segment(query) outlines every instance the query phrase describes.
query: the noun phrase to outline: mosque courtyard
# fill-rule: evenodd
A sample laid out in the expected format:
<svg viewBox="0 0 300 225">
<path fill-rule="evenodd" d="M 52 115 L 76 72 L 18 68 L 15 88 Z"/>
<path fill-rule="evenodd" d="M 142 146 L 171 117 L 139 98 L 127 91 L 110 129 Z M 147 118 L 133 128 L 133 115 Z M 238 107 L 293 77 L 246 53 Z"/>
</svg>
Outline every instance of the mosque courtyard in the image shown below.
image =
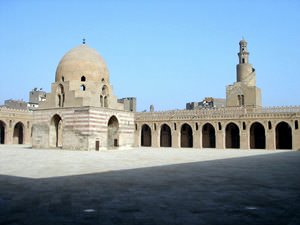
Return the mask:
<svg viewBox="0 0 300 225">
<path fill-rule="evenodd" d="M 0 224 L 26 224 L 30 225 L 77 224 L 115 224 L 122 225 L 147 224 L 151 225 L 162 224 L 265 224 L 300 224 L 300 152 L 287 150 L 189 149 L 161 148 L 136 148 L 124 150 L 89 151 L 71 151 L 52 149 L 47 150 L 33 149 L 28 146 L 0 145 Z"/>
</svg>

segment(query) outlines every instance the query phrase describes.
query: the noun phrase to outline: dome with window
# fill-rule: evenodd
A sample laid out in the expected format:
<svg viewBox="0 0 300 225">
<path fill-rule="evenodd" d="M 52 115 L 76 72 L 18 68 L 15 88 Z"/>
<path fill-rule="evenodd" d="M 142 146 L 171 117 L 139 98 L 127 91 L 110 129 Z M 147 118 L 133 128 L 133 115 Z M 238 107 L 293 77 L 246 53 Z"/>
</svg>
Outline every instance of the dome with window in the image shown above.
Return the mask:
<svg viewBox="0 0 300 225">
<path fill-rule="evenodd" d="M 80 81 L 84 80 L 85 81 L 89 81 L 100 82 L 104 80 L 107 81 L 109 80 L 109 74 L 105 62 L 95 49 L 90 48 L 85 43 L 79 46 L 72 49 L 66 53 L 60 61 L 57 67 L 56 73 L 55 82 L 73 81 L 75 80 Z"/>
</svg>

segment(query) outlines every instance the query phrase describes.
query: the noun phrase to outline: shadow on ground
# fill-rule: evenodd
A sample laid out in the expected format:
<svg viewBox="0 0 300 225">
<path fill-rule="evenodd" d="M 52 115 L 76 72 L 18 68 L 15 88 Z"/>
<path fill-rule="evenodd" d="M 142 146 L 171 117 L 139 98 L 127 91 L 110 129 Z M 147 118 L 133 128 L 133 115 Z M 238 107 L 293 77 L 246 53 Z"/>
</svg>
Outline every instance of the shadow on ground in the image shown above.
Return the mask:
<svg viewBox="0 0 300 225">
<path fill-rule="evenodd" d="M 281 153 L 238 158 L 155 167 L 92 174 L 41 179 L 30 179 L 8 176 L 0 176 L 0 224 L 52 225 L 81 224 L 105 224 L 132 225 L 139 224 L 160 225 L 165 224 L 172 225 L 181 224 L 185 225 L 192 224 L 261 224 L 265 225 L 272 224 L 300 224 L 300 152 Z"/>
</svg>

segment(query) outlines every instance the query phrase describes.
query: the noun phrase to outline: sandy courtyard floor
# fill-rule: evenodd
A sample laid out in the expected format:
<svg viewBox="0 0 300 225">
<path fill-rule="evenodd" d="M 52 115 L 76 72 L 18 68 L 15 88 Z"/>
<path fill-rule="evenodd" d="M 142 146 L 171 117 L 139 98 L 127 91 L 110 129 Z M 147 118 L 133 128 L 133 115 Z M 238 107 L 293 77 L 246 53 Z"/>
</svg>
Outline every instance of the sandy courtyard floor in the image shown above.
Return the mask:
<svg viewBox="0 0 300 225">
<path fill-rule="evenodd" d="M 92 152 L 32 149 L 18 146 L 2 146 L 0 148 L 0 224 L 144 224 L 280 224 L 300 224 L 300 152 L 288 151 L 247 150 L 189 149 L 164 149 L 146 148 Z"/>
</svg>

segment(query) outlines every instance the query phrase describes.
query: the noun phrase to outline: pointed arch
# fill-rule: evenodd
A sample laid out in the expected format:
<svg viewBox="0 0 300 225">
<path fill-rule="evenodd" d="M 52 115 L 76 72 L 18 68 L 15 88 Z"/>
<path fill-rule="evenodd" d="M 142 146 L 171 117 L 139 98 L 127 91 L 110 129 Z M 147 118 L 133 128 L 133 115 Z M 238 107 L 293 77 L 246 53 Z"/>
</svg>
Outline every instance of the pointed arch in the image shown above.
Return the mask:
<svg viewBox="0 0 300 225">
<path fill-rule="evenodd" d="M 151 145 L 151 128 L 146 124 L 145 123 L 142 127 L 141 132 L 141 146 L 145 146 L 150 147 Z"/>
<path fill-rule="evenodd" d="M 3 121 L 0 120 L 0 144 L 5 144 L 5 139 L 6 125 Z"/>
<path fill-rule="evenodd" d="M 118 147 L 119 145 L 119 122 L 116 116 L 111 116 L 109 120 L 108 119 L 108 123 L 107 142 L 107 147 L 110 148 Z"/>
<path fill-rule="evenodd" d="M 108 96 L 105 96 L 104 99 L 104 107 L 106 107 L 107 109 L 108 105 Z"/>
<path fill-rule="evenodd" d="M 231 122 L 226 126 L 225 133 L 226 131 L 225 136 L 226 148 L 240 148 L 240 132 L 239 128 L 235 123 Z"/>
<path fill-rule="evenodd" d="M 288 123 L 284 122 L 281 122 L 277 124 L 276 129 L 276 149 L 292 149 L 292 131 L 291 127 Z"/>
<path fill-rule="evenodd" d="M 23 144 L 24 132 L 24 124 L 21 122 L 19 122 L 15 124 L 13 131 L 13 144 Z"/>
<path fill-rule="evenodd" d="M 80 84 L 80 89 L 81 91 L 85 91 L 86 90 L 86 86 L 82 84 L 81 86 Z"/>
<path fill-rule="evenodd" d="M 181 147 L 191 147 L 189 148 L 193 147 L 193 132 L 192 127 L 188 124 L 186 123 L 181 126 Z"/>
<path fill-rule="evenodd" d="M 266 147 L 266 143 L 265 130 L 264 126 L 260 123 L 259 122 L 255 122 L 251 125 L 250 130 L 250 148 L 253 149 L 265 149 Z"/>
<path fill-rule="evenodd" d="M 104 102 L 103 97 L 104 96 L 100 95 L 100 106 L 103 107 L 104 106 Z"/>
<path fill-rule="evenodd" d="M 166 124 L 164 124 L 161 126 L 160 135 L 160 146 L 163 147 L 171 147 L 172 145 L 172 138 L 171 131 L 170 127 Z"/>
<path fill-rule="evenodd" d="M 56 106 L 59 107 L 64 107 L 65 95 L 64 90 L 64 86 L 61 84 L 59 84 L 56 89 Z"/>
<path fill-rule="evenodd" d="M 203 125 L 202 132 L 202 147 L 205 148 L 215 148 L 216 146 L 216 141 L 215 130 L 214 126 L 209 123 L 207 123 Z"/>
<path fill-rule="evenodd" d="M 101 92 L 103 96 L 104 94 L 104 96 L 109 94 L 108 88 L 107 85 L 103 85 Z"/>
<path fill-rule="evenodd" d="M 49 141 L 49 146 L 52 147 L 61 148 L 63 144 L 63 122 L 61 117 L 57 114 L 55 114 L 51 119 L 50 124 Z"/>
<path fill-rule="evenodd" d="M 81 76 L 81 82 L 85 82 L 86 81 L 86 77 L 85 76 Z"/>
</svg>

